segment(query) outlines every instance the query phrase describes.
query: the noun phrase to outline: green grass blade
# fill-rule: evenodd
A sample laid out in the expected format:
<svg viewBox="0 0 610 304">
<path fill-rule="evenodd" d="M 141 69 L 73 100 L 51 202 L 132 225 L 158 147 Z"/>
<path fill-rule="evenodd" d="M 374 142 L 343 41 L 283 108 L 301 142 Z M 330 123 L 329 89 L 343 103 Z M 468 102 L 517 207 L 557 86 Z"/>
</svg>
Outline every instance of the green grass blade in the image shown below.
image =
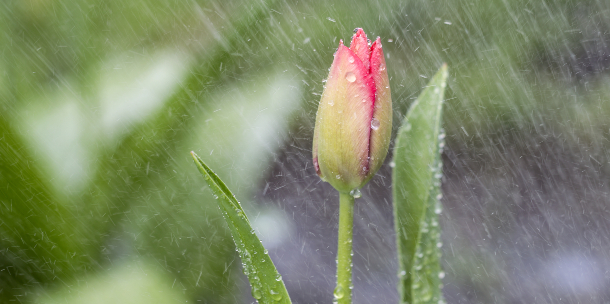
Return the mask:
<svg viewBox="0 0 610 304">
<path fill-rule="evenodd" d="M 193 152 L 191 152 L 197 166 L 216 198 L 226 222 L 227 222 L 242 261 L 243 269 L 249 280 L 252 287 L 252 295 L 260 303 L 291 303 L 290 299 L 280 275 L 259 239 L 252 228 L 249 221 L 240 204 L 235 197 L 220 178 Z"/>
<path fill-rule="evenodd" d="M 399 265 L 399 290 L 402 303 L 435 303 L 444 302 L 440 285 L 443 274 L 440 268 L 440 229 L 438 225 L 438 213 L 440 213 L 440 187 L 441 167 L 439 146 L 442 141 L 441 119 L 444 91 L 448 74 L 446 64 L 444 64 L 418 98 L 411 106 L 398 132 L 394 153 L 393 188 L 395 227 L 397 235 L 397 245 Z"/>
</svg>

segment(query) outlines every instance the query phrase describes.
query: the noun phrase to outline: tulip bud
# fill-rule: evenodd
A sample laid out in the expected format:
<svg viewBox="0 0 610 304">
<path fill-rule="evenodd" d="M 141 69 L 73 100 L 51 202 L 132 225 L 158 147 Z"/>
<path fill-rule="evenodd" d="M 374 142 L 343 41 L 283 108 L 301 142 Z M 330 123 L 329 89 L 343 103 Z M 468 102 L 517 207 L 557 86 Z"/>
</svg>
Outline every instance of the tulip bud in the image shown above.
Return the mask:
<svg viewBox="0 0 610 304">
<path fill-rule="evenodd" d="M 340 192 L 346 192 L 360 188 L 370 180 L 382 164 L 386 156 L 390 139 L 392 124 L 392 110 L 389 83 L 381 42 L 379 37 L 370 46 L 364 30 L 357 28 L 348 49 L 340 40 L 319 105 L 315 124 L 313 146 L 313 161 L 317 174 Z"/>
</svg>

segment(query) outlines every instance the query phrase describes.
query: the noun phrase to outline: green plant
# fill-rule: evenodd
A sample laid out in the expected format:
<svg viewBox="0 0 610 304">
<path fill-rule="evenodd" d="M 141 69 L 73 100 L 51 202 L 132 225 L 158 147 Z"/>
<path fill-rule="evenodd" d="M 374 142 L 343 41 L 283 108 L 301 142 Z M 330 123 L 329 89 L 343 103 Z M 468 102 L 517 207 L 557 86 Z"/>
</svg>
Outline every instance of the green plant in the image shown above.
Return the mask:
<svg viewBox="0 0 610 304">
<path fill-rule="evenodd" d="M 395 149 L 393 183 L 395 228 L 397 233 L 401 303 L 444 303 L 440 280 L 443 275 L 440 265 L 440 228 L 437 220 L 440 209 L 440 179 L 442 175 L 440 157 L 444 135 L 441 129 L 441 118 L 444 94 L 448 74 L 447 65 L 445 63 L 410 108 L 398 132 Z M 254 298 L 261 303 L 290 303 L 290 299 L 280 275 L 251 226 L 243 209 L 235 197 L 222 181 L 195 153 L 191 152 L 197 167 L 212 190 L 231 232 L 242 262 L 244 272 L 249 278 Z M 334 174 L 340 172 L 344 175 L 335 179 L 329 178 L 340 194 L 339 245 L 338 244 L 337 285 L 334 294 L 336 303 L 351 303 L 351 271 L 353 207 L 358 188 L 371 178 L 367 175 L 361 175 L 364 170 L 357 164 L 352 172 L 340 160 L 319 166 L 318 161 L 323 162 L 316 153 L 320 147 L 316 142 L 324 136 L 316 134 L 314 140 L 314 163 L 319 174 L 325 170 Z M 330 90 L 339 90 L 322 97 L 322 102 L 329 102 L 329 98 L 338 103 L 339 113 L 343 113 L 340 106 L 342 102 L 348 103 L 353 101 L 352 91 L 346 89 L 353 80 L 341 85 L 331 81 Z M 339 65 L 354 61 L 347 55 L 354 55 L 341 45 L 336 59 Z M 343 119 L 350 119 L 341 116 L 326 114 L 322 119 L 334 118 L 337 124 Z M 346 71 L 340 72 L 332 68 L 330 77 L 341 78 Z M 330 149 L 332 153 L 342 154 L 339 144 Z M 349 138 L 339 138 L 335 140 L 350 142 Z M 324 110 L 318 110 L 318 119 Z M 336 173 L 329 166 L 335 166 Z M 328 109 L 333 105 L 323 105 Z M 348 74 L 353 72 L 347 67 Z M 379 156 L 383 161 L 384 153 Z"/>
</svg>

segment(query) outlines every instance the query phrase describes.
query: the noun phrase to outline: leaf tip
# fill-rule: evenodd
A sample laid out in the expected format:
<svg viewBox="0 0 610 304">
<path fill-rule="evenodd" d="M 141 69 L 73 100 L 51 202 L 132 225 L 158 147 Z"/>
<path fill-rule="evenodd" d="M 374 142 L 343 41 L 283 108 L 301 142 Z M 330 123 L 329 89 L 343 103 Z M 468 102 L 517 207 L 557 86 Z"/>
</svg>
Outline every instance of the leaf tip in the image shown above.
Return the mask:
<svg viewBox="0 0 610 304">
<path fill-rule="evenodd" d="M 190 152 L 190 153 L 192 157 L 196 164 L 200 165 L 200 159 L 198 155 L 193 151 Z"/>
</svg>

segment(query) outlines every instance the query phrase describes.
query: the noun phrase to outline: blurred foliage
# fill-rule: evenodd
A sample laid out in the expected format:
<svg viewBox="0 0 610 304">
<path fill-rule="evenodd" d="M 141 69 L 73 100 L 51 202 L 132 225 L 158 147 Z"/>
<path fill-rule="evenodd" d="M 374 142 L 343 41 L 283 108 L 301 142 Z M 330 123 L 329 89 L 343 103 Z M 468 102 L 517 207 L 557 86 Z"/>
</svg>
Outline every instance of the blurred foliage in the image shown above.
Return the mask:
<svg viewBox="0 0 610 304">
<path fill-rule="evenodd" d="M 172 287 L 172 282 L 148 261 L 131 260 L 131 261 L 117 264 L 104 273 L 87 276 L 83 285 L 79 284 L 69 289 L 59 289 L 37 299 L 38 302 L 53 304 L 58 303 L 70 304 L 85 303 L 99 304 L 110 303 L 119 303 L 148 304 L 183 303 L 188 302 L 188 298 L 179 290 Z"/>
<path fill-rule="evenodd" d="M 309 141 L 317 102 L 336 46 L 358 26 L 383 39 L 397 117 L 406 110 L 443 61 L 452 67 L 446 98 L 447 146 L 456 151 L 470 151 L 473 162 L 491 158 L 500 138 L 518 143 L 527 154 L 544 140 L 535 134 L 561 134 L 561 146 L 568 152 L 583 144 L 591 147 L 590 153 L 607 150 L 610 85 L 609 58 L 610 3 L 601 0 L 507 1 L 372 1 L 356 5 L 351 1 L 199 1 L 9 0 L 0 2 L 0 249 L 0 301 L 42 301 L 57 294 L 52 290 L 88 288 L 73 282 L 102 275 L 115 263 L 136 263 L 134 257 L 145 258 L 163 280 L 152 280 L 145 284 L 168 285 L 179 290 L 186 300 L 213 303 L 244 302 L 237 286 L 242 284 L 234 248 L 209 192 L 201 185 L 187 152 L 195 149 L 241 199 L 248 201 L 288 134 L 300 134 Z M 461 282 L 492 303 L 494 280 L 478 279 L 480 274 L 465 265 L 481 260 L 494 264 L 492 257 L 476 255 L 454 266 L 467 275 Z M 472 253 L 468 243 L 454 243 L 455 250 Z M 302 163 L 309 163 L 309 152 L 303 150 Z M 244 204 L 247 213 L 256 207 Z"/>
</svg>

